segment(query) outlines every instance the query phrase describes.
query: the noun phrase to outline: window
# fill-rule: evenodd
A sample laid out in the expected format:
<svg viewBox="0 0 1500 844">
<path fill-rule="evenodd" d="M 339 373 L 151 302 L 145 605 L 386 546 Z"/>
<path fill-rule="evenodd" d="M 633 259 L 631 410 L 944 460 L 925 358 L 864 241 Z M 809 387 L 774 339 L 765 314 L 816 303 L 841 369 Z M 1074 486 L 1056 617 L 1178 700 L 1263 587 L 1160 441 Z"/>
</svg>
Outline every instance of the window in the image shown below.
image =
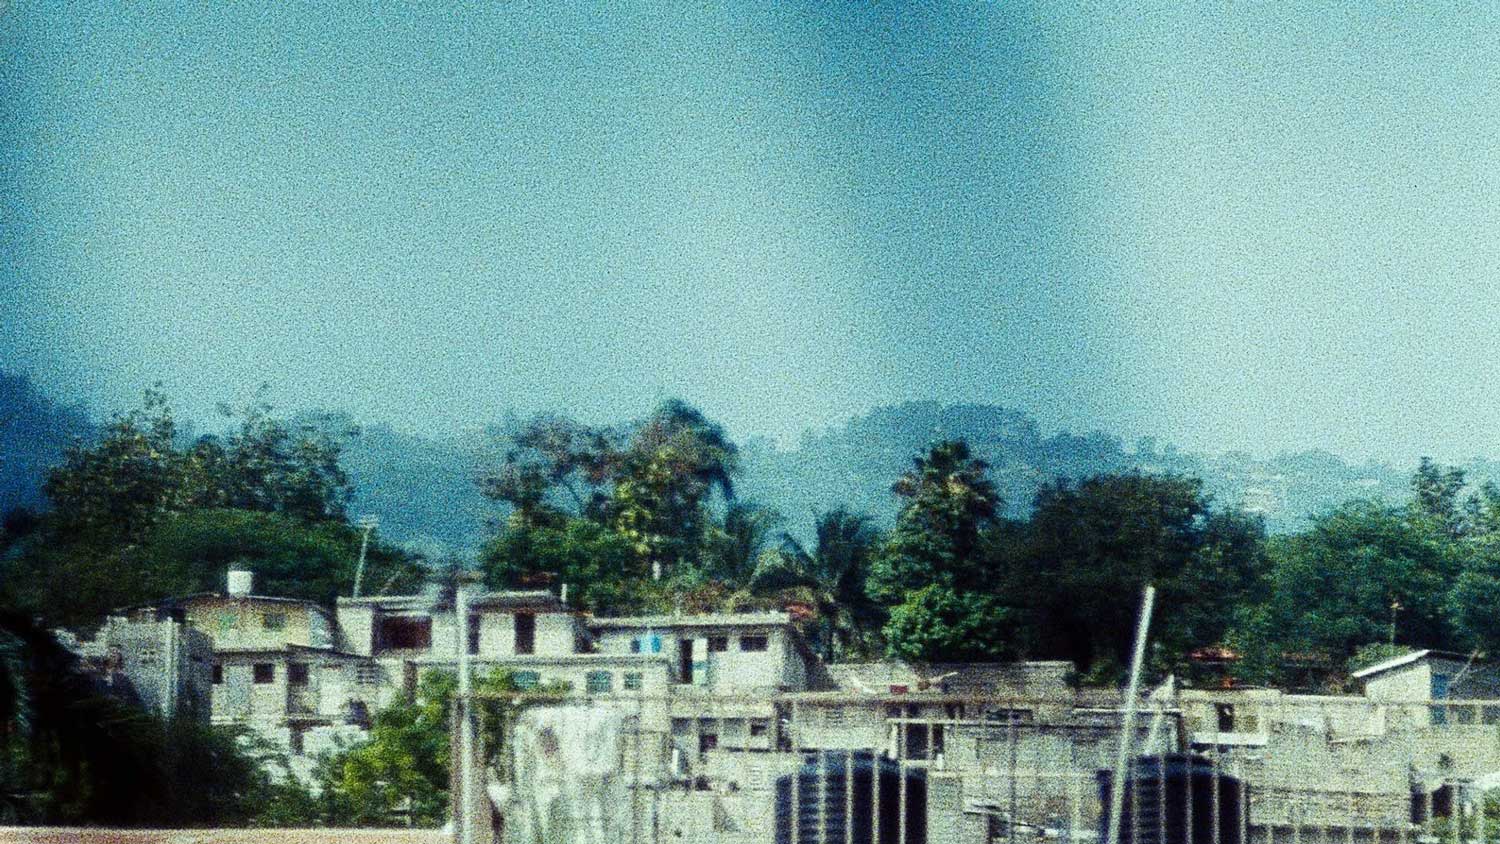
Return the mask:
<svg viewBox="0 0 1500 844">
<path fill-rule="evenodd" d="M 1031 723 L 1033 719 L 1033 711 L 1029 709 L 999 708 L 985 708 L 984 715 L 985 720 L 1007 724 Z"/>
<path fill-rule="evenodd" d="M 532 671 L 517 671 L 512 676 L 512 680 L 515 686 L 519 690 L 528 691 L 536 689 L 541 681 L 538 672 Z"/>
<path fill-rule="evenodd" d="M 426 617 L 387 617 L 380 620 L 379 637 L 382 650 L 429 650 L 431 643 L 431 619 Z"/>
<path fill-rule="evenodd" d="M 265 630 L 279 631 L 285 628 L 287 620 L 286 613 L 265 613 L 262 617 L 262 623 Z"/>
<path fill-rule="evenodd" d="M 751 720 L 749 727 L 749 733 L 751 737 L 762 737 L 767 736 L 769 724 L 763 720 Z"/>
<path fill-rule="evenodd" d="M 612 693 L 613 688 L 613 674 L 608 671 L 590 671 L 586 676 L 586 692 L 591 695 Z"/>
<path fill-rule="evenodd" d="M 845 708 L 841 706 L 832 706 L 827 709 L 825 713 L 825 722 L 828 727 L 842 727 L 847 725 Z"/>
<path fill-rule="evenodd" d="M 650 653 L 661 653 L 662 649 L 662 640 L 660 636 L 652 636 L 650 639 Z"/>
<path fill-rule="evenodd" d="M 525 655 L 533 654 L 535 647 L 535 628 L 536 616 L 531 613 L 515 613 L 514 618 L 514 653 Z"/>
<path fill-rule="evenodd" d="M 622 689 L 629 691 L 638 691 L 642 689 L 643 685 L 643 674 L 640 672 L 625 672 L 623 676 Z"/>
<path fill-rule="evenodd" d="M 476 655 L 480 652 L 481 630 L 481 618 L 478 614 L 473 614 L 468 617 L 467 636 L 467 643 L 468 653 L 472 655 Z"/>
<path fill-rule="evenodd" d="M 304 740 L 305 728 L 299 727 L 292 727 L 290 731 L 289 738 L 290 749 L 292 754 L 300 756 L 304 754 Z"/>
<path fill-rule="evenodd" d="M 266 684 L 273 683 L 275 678 L 275 666 L 271 663 L 257 663 L 253 665 L 253 682 L 256 684 Z"/>
<path fill-rule="evenodd" d="M 309 681 L 309 665 L 306 663 L 289 663 L 287 673 L 287 680 L 290 685 L 307 685 Z"/>
<path fill-rule="evenodd" d="M 630 652 L 633 654 L 637 654 L 642 652 L 642 640 L 638 637 L 631 639 L 630 646 Z"/>
<path fill-rule="evenodd" d="M 681 639 L 679 643 L 679 682 L 685 684 L 692 684 L 694 679 L 693 648 L 693 639 Z"/>
<path fill-rule="evenodd" d="M 704 754 L 718 746 L 718 736 L 715 734 L 699 734 L 699 753 Z"/>
<path fill-rule="evenodd" d="M 1431 682 L 1433 699 L 1443 699 L 1447 697 L 1451 683 L 1452 676 L 1443 674 L 1433 674 Z"/>
<path fill-rule="evenodd" d="M 728 650 L 728 636 L 710 636 L 707 641 L 707 650 L 710 652 L 724 652 Z"/>
<path fill-rule="evenodd" d="M 219 685 L 223 683 L 224 677 L 223 665 L 220 663 L 215 663 L 212 667 L 212 683 L 215 685 Z"/>
<path fill-rule="evenodd" d="M 356 667 L 355 673 L 357 684 L 363 686 L 373 686 L 379 684 L 380 670 L 376 664 L 361 664 Z"/>
<path fill-rule="evenodd" d="M 768 637 L 764 635 L 758 635 L 756 636 L 744 636 L 740 637 L 740 650 L 744 652 L 758 652 L 768 650 Z"/>
<path fill-rule="evenodd" d="M 1215 705 L 1216 712 L 1217 728 L 1217 732 L 1234 732 L 1235 724 L 1235 708 L 1233 704 L 1227 703 L 1220 703 Z"/>
</svg>

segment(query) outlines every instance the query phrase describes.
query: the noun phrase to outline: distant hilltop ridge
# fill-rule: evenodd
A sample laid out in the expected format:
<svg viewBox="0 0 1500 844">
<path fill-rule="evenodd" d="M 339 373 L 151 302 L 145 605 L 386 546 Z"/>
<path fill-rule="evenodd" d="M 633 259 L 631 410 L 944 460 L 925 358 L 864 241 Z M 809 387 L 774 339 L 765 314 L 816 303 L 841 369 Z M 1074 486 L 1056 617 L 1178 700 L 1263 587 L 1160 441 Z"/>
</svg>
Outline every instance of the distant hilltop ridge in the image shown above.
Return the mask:
<svg viewBox="0 0 1500 844">
<path fill-rule="evenodd" d="M 1325 451 L 1310 451 L 1265 459 L 1232 452 L 1213 457 L 1192 453 L 1148 437 L 1127 448 L 1120 438 L 1103 432 L 1044 434 L 1038 423 L 1024 411 L 992 405 L 916 401 L 879 408 L 834 427 L 805 434 L 794 447 L 784 448 L 763 437 L 740 440 L 742 472 L 736 480 L 737 497 L 773 507 L 786 517 L 786 529 L 805 539 L 816 513 L 841 505 L 870 514 L 882 526 L 892 523 L 898 506 L 889 486 L 931 442 L 943 438 L 965 438 L 978 456 L 991 464 L 991 476 L 1005 500 L 1009 516 L 1026 516 L 1039 486 L 1059 477 L 1081 478 L 1100 473 L 1128 471 L 1171 472 L 1200 477 L 1218 504 L 1239 506 L 1263 516 L 1272 532 L 1287 532 L 1304 527 L 1311 515 L 1356 497 L 1403 500 L 1420 455 L 1413 455 L 1409 466 L 1355 465 Z M 485 520 L 500 514 L 473 486 L 472 477 L 495 447 L 478 432 L 460 440 L 436 440 L 374 425 L 351 445 L 345 461 L 357 490 L 356 507 L 378 514 L 386 537 L 463 549 L 476 547 L 486 536 Z M 1464 466 L 1473 481 L 1500 477 L 1500 463 L 1484 461 Z"/>
<path fill-rule="evenodd" d="M 1356 497 L 1403 500 L 1420 455 L 1412 455 L 1410 465 L 1354 464 L 1319 450 L 1262 458 L 1234 452 L 1211 456 L 1182 451 L 1165 442 L 1145 437 L 1128 448 L 1120 438 L 1104 432 L 1046 434 L 1027 412 L 994 405 L 916 401 L 879 408 L 837 426 L 806 433 L 794 447 L 782 449 L 766 438 L 739 441 L 743 470 L 736 484 L 739 497 L 773 507 L 786 517 L 786 529 L 806 539 L 815 514 L 842 505 L 870 514 L 883 527 L 893 520 L 898 504 L 889 486 L 933 440 L 962 437 L 987 462 L 1010 516 L 1026 516 L 1037 488 L 1050 480 L 1124 471 L 1172 472 L 1199 477 L 1218 504 L 1239 506 L 1263 516 L 1274 533 L 1303 528 L 1311 515 Z M 473 478 L 500 450 L 492 438 L 496 426 L 455 437 L 426 436 L 378 423 L 364 425 L 362 434 L 349 443 L 342 461 L 356 489 L 352 512 L 378 515 L 384 537 L 433 554 L 474 551 L 489 535 L 488 521 L 502 515 L 494 503 L 482 498 Z M 58 463 L 68 442 L 94 437 L 99 426 L 81 406 L 58 403 L 36 390 L 28 379 L 0 371 L 0 508 L 44 506 L 41 484 L 46 467 Z M 1500 478 L 1500 461 L 1478 459 L 1462 465 L 1471 483 Z"/>
</svg>

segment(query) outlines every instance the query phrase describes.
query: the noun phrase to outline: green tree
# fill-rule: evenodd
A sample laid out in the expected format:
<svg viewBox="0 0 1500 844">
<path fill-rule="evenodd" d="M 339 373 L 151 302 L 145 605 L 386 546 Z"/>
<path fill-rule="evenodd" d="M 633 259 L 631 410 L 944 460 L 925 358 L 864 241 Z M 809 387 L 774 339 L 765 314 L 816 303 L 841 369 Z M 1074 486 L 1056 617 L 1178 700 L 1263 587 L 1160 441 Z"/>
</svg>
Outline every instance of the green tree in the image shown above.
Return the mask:
<svg viewBox="0 0 1500 844">
<path fill-rule="evenodd" d="M 49 472 L 43 487 L 52 504 L 52 521 L 65 535 L 76 535 L 99 541 L 128 543 L 137 539 L 164 513 L 179 511 L 190 505 L 192 496 L 186 484 L 191 472 L 187 459 L 177 448 L 178 427 L 166 396 L 157 389 L 147 390 L 142 408 L 114 417 L 105 427 L 98 442 L 90 446 L 75 444 L 66 451 L 63 464 Z"/>
<path fill-rule="evenodd" d="M 704 540 L 700 566 L 708 576 L 720 581 L 733 588 L 744 588 L 750 586 L 763 552 L 767 549 L 777 530 L 784 522 L 783 517 L 775 511 L 759 504 L 737 501 L 728 506 L 721 521 L 709 526 Z"/>
<path fill-rule="evenodd" d="M 870 656 L 882 618 L 880 608 L 868 597 L 867 586 L 871 558 L 880 539 L 868 516 L 854 514 L 843 507 L 819 515 L 815 523 L 815 543 L 810 551 L 790 535 L 783 534 L 782 547 L 761 556 L 749 585 L 759 594 L 799 588 L 809 590 L 817 611 L 817 642 L 824 659 Z"/>
<path fill-rule="evenodd" d="M 1191 647 L 1215 643 L 1226 634 L 1236 604 L 1254 598 L 1264 566 L 1260 550 L 1264 533 L 1260 521 L 1231 513 L 1212 513 L 1197 478 L 1131 473 L 1094 476 L 1076 484 L 1061 481 L 1044 487 L 1037 495 L 1034 512 L 1026 531 L 1026 562 L 1021 566 L 1020 583 L 1032 609 L 1033 648 L 1042 654 L 1072 659 L 1084 670 L 1099 662 L 1120 667 L 1128 662 L 1142 589 L 1150 582 L 1160 593 L 1151 631 L 1165 662 L 1178 671 Z"/>
<path fill-rule="evenodd" d="M 1491 655 L 1500 653 L 1500 614 L 1495 611 L 1496 596 L 1500 594 L 1500 537 L 1487 535 L 1469 545 L 1460 572 L 1452 584 L 1447 599 L 1447 609 L 1456 630 L 1458 641 L 1479 647 Z"/>
<path fill-rule="evenodd" d="M 112 608 L 183 592 L 222 588 L 223 571 L 230 563 L 248 563 L 261 574 L 261 587 L 268 592 L 329 602 L 350 590 L 359 537 L 344 521 L 350 483 L 338 463 L 344 441 L 353 428 L 330 418 L 308 417 L 295 423 L 277 419 L 263 402 L 246 409 L 237 430 L 222 437 L 210 435 L 186 445 L 166 396 L 156 389 L 147 392 L 143 406 L 113 419 L 93 445 L 76 445 L 49 474 L 44 488 L 54 508 L 19 538 L 5 537 L 8 548 L 0 562 L 0 589 L 11 604 L 71 626 L 93 623 Z M 368 580 L 378 588 L 403 588 L 421 579 L 420 560 L 378 544 L 372 550 Z"/>
<path fill-rule="evenodd" d="M 1465 473 L 1462 469 L 1440 466 L 1427 457 L 1422 457 L 1418 468 L 1412 477 L 1411 484 L 1413 495 L 1411 506 L 1413 513 L 1433 520 L 1451 535 L 1458 536 L 1466 532 L 1465 511 L 1461 506 L 1460 495 L 1465 487 Z"/>
<path fill-rule="evenodd" d="M 640 608 L 644 600 L 644 585 L 649 579 L 649 572 L 631 540 L 605 525 L 581 518 L 568 518 L 559 526 L 532 526 L 513 523 L 481 549 L 480 564 L 490 588 L 515 588 L 535 583 L 537 575 L 546 575 L 570 586 L 570 604 L 599 613 L 629 612 Z"/>
<path fill-rule="evenodd" d="M 447 818 L 450 750 L 449 719 L 457 678 L 449 672 L 429 671 L 421 677 L 414 699 L 396 703 L 377 714 L 367 741 L 320 761 L 317 774 L 320 822 L 334 826 L 387 826 L 398 811 L 408 814 L 416 826 L 439 826 Z M 490 705 L 480 710 L 480 734 L 491 761 L 505 752 L 503 725 L 525 707 L 566 693 L 566 685 L 553 684 L 528 692 L 530 699 L 523 699 L 511 673 L 497 668 L 488 676 L 477 679 L 474 688 L 477 695 L 489 698 Z"/>
<path fill-rule="evenodd" d="M 625 538 L 648 570 L 695 565 L 706 550 L 711 555 L 730 550 L 732 532 L 754 527 L 747 511 L 727 511 L 733 521 L 714 527 L 709 506 L 716 492 L 725 503 L 733 505 L 733 476 L 738 470 L 738 450 L 721 428 L 686 403 L 670 400 L 645 419 L 620 429 L 594 428 L 554 416 L 537 417 L 510 434 L 503 461 L 479 479 L 483 493 L 511 509 L 500 529 L 500 545 L 524 552 L 535 531 L 573 531 L 571 520 L 589 521 Z M 527 571 L 534 556 L 498 565 L 505 570 Z M 715 566 L 724 560 L 715 558 L 707 562 Z M 562 569 L 547 569 L 561 576 Z"/>
<path fill-rule="evenodd" d="M 1012 643 L 1017 639 L 1015 610 L 1003 604 L 998 596 L 974 591 L 960 592 L 944 583 L 933 583 L 911 593 L 903 602 L 892 609 L 885 630 L 889 655 L 898 659 L 919 662 L 955 661 L 990 661 L 1016 658 Z"/>
<path fill-rule="evenodd" d="M 896 526 L 872 558 L 866 591 L 874 601 L 890 608 L 891 622 L 883 629 L 889 655 L 934 662 L 950 655 L 942 647 L 950 630 L 972 630 L 984 640 L 968 644 L 972 652 L 1001 653 L 1010 645 L 1002 639 L 1012 634 L 1010 625 L 987 626 L 983 622 L 995 619 L 994 601 L 973 596 L 993 594 L 994 578 L 981 548 L 981 536 L 997 525 L 1001 501 L 987 475 L 988 464 L 972 456 L 964 441 L 943 441 L 932 446 L 927 453 L 914 459 L 912 468 L 894 483 L 892 491 L 904 500 Z M 976 619 L 952 616 L 967 610 L 982 614 Z"/>
<path fill-rule="evenodd" d="M 351 492 L 350 480 L 339 462 L 346 441 L 358 434 L 358 428 L 337 416 L 326 414 L 306 415 L 291 421 L 272 416 L 273 408 L 262 400 L 243 408 L 238 429 L 223 437 L 212 435 L 202 437 L 186 452 L 193 470 L 195 502 L 199 507 L 224 507 L 282 514 L 310 521 L 344 521 Z M 219 413 L 230 419 L 236 413 L 223 405 Z"/>
<path fill-rule="evenodd" d="M 604 521 L 609 497 L 622 457 L 621 434 L 610 429 L 587 426 L 565 417 L 544 414 L 520 425 L 507 436 L 507 446 L 501 463 L 478 480 L 482 491 L 487 497 L 511 506 L 513 527 L 556 527 L 567 515 Z"/>
<path fill-rule="evenodd" d="M 1323 653 L 1335 667 L 1370 642 L 1388 641 L 1420 647 L 1463 648 L 1448 614 L 1450 585 L 1461 575 L 1463 553 L 1444 525 L 1433 519 L 1414 517 L 1408 508 L 1356 500 L 1318 517 L 1307 532 L 1269 542 L 1271 598 L 1268 608 L 1270 625 L 1279 633 L 1275 646 L 1284 651 Z"/>
<path fill-rule="evenodd" d="M 654 564 L 670 566 L 689 561 L 703 541 L 709 497 L 717 489 L 727 502 L 734 499 L 732 477 L 738 470 L 738 450 L 721 428 L 686 403 L 673 400 L 664 404 L 635 429 L 621 455 L 619 469 L 608 511 L 612 525 L 635 543 L 637 553 Z"/>
</svg>

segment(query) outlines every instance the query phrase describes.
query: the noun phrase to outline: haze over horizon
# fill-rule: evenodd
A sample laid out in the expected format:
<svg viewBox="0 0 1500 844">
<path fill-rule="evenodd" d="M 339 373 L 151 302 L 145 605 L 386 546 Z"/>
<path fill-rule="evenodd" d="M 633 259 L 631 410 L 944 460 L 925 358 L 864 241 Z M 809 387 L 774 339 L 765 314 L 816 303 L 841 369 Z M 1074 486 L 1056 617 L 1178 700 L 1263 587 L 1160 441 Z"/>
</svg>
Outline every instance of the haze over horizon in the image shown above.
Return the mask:
<svg viewBox="0 0 1500 844">
<path fill-rule="evenodd" d="M 640 416 L 671 395 L 692 401 L 741 440 L 760 434 L 782 442 L 906 399 L 1003 405 L 1030 412 L 1045 428 L 1157 437 L 1191 450 L 1265 455 L 1313 448 L 1407 465 L 1423 453 L 1451 463 L 1500 451 L 1500 394 L 1485 389 L 1500 303 L 1496 133 L 1500 128 L 1500 8 L 1446 16 L 1368 8 L 1064 12 L 1038 4 L 939 10 L 758 7 L 584 12 L 496 7 L 356 10 L 315 5 L 215 8 L 74 4 L 65 12 L 17 2 L 0 10 L 0 194 L 0 367 L 28 373 L 52 396 L 103 412 L 125 408 L 158 379 L 190 418 L 209 421 L 215 403 L 243 401 L 264 381 L 282 409 L 335 408 L 414 432 L 447 433 L 545 410 L 602 423 Z"/>
</svg>

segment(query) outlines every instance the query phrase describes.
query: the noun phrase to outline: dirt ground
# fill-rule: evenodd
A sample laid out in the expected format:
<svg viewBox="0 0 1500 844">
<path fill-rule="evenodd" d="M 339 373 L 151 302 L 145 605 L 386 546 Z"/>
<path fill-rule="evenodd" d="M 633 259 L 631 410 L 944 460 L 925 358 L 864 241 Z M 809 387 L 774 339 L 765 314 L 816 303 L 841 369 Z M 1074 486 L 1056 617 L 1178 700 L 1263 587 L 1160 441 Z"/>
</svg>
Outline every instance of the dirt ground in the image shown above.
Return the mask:
<svg viewBox="0 0 1500 844">
<path fill-rule="evenodd" d="M 0 828 L 0 844 L 255 844 L 262 841 L 271 844 L 450 844 L 451 836 L 436 830 L 277 829 L 185 830 L 121 830 L 65 828 Z"/>
</svg>

